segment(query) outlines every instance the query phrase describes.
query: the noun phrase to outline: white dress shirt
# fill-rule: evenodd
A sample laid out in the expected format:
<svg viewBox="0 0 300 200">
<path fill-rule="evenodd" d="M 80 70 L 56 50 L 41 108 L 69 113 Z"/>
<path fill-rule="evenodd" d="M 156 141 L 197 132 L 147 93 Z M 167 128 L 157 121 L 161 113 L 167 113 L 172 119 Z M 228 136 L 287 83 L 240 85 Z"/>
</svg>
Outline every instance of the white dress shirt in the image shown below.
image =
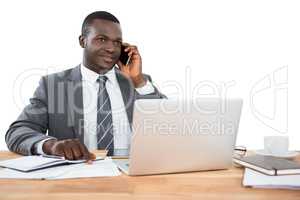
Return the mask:
<svg viewBox="0 0 300 200">
<path fill-rule="evenodd" d="M 112 116 L 113 127 L 114 141 L 114 155 L 128 155 L 128 151 L 130 147 L 131 130 L 126 111 L 122 95 L 116 75 L 115 68 L 114 67 L 104 75 L 109 79 L 106 82 L 106 87 L 110 100 L 111 104 Z M 84 118 L 84 143 L 89 150 L 96 150 L 97 148 L 97 108 L 97 96 L 99 87 L 99 83 L 97 81 L 99 74 L 89 69 L 81 64 L 80 68 L 82 76 L 82 86 Z M 148 80 L 145 86 L 136 89 L 139 94 L 144 95 L 149 94 L 154 92 L 154 87 Z M 38 143 L 37 150 L 37 154 L 44 154 L 42 147 L 44 142 L 48 140 L 48 138 Z"/>
</svg>

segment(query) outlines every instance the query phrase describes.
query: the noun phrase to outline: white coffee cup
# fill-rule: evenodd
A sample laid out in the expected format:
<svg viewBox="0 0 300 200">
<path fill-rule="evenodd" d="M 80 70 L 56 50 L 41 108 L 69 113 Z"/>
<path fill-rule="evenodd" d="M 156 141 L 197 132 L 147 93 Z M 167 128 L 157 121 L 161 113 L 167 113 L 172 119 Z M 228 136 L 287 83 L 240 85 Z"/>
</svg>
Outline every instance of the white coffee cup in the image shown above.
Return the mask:
<svg viewBox="0 0 300 200">
<path fill-rule="evenodd" d="M 274 155 L 283 155 L 287 153 L 289 149 L 289 140 L 288 136 L 265 136 L 264 139 L 264 149 L 266 153 Z"/>
</svg>

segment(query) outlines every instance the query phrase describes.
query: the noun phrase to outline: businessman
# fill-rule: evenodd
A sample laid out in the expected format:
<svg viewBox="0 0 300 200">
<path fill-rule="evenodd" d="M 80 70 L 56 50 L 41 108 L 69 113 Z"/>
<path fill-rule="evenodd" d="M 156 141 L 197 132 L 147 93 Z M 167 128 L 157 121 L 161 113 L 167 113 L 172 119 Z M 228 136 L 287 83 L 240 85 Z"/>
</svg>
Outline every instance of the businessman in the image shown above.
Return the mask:
<svg viewBox="0 0 300 200">
<path fill-rule="evenodd" d="M 119 155 L 130 148 L 131 127 L 134 101 L 140 98 L 152 99 L 165 97 L 152 84 L 151 77 L 142 73 L 142 60 L 137 47 L 123 42 L 121 29 L 119 20 L 110 13 L 103 11 L 98 11 L 88 15 L 83 21 L 81 34 L 78 41 L 83 50 L 82 63 L 74 68 L 42 77 L 36 90 L 28 105 L 24 109 L 15 122 L 11 124 L 4 138 L 10 151 L 25 155 L 45 154 L 63 156 L 70 160 L 82 159 L 91 160 L 95 156 L 89 151 L 97 149 L 106 149 L 109 155 Z M 130 59 L 127 65 L 120 62 L 121 46 L 126 46 L 124 51 Z"/>
</svg>

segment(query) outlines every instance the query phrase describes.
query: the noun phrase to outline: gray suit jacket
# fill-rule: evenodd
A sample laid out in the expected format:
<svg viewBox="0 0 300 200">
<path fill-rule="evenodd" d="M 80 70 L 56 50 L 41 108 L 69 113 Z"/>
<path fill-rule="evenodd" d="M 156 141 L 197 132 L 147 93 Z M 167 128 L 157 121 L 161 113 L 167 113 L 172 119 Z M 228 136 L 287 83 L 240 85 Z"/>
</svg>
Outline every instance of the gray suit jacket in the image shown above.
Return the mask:
<svg viewBox="0 0 300 200">
<path fill-rule="evenodd" d="M 6 134 L 5 139 L 9 150 L 24 155 L 31 155 L 35 153 L 35 144 L 47 138 L 54 137 L 60 140 L 64 139 L 77 138 L 83 143 L 84 140 L 83 115 L 82 79 L 79 65 L 77 67 L 53 74 L 42 77 L 36 90 L 33 97 L 30 100 L 30 104 L 26 106 L 16 121 L 11 124 Z M 151 99 L 155 98 L 163 98 L 166 97 L 155 88 L 155 92 L 147 95 L 139 95 L 136 91 L 131 81 L 124 76 L 117 68 L 116 70 L 116 74 L 120 87 L 128 118 L 130 124 L 132 124 L 133 104 L 136 99 L 143 98 Z M 151 77 L 147 75 L 143 75 L 150 81 L 151 81 Z"/>
</svg>

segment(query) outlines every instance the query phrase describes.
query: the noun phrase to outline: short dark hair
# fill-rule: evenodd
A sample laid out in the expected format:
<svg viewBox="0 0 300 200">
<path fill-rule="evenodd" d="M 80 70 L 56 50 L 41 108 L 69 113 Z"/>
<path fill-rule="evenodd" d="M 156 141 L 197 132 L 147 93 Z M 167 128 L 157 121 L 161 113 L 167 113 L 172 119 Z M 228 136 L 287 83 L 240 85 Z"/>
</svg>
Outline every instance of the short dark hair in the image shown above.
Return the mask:
<svg viewBox="0 0 300 200">
<path fill-rule="evenodd" d="M 82 25 L 81 34 L 85 36 L 89 31 L 89 26 L 92 24 L 93 20 L 97 19 L 101 19 L 111 21 L 115 23 L 116 23 L 120 24 L 119 20 L 113 15 L 111 13 L 104 11 L 97 11 L 88 15 L 84 20 Z"/>
</svg>

